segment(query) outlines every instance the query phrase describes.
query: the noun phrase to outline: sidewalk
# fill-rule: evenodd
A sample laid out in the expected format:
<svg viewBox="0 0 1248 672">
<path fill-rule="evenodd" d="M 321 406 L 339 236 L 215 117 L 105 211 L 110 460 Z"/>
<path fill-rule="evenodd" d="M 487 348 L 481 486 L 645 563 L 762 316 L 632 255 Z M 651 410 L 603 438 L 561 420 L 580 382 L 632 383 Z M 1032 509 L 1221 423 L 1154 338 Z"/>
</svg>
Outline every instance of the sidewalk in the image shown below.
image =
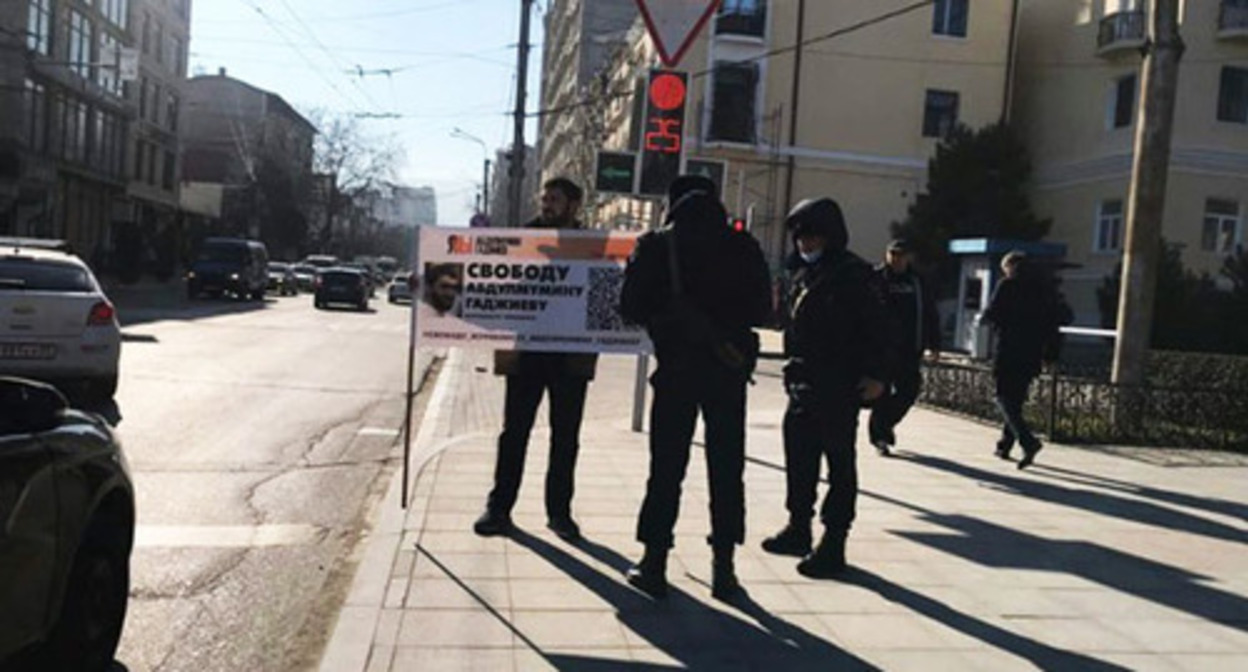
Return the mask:
<svg viewBox="0 0 1248 672">
<path fill-rule="evenodd" d="M 627 587 L 621 573 L 642 549 L 632 538 L 647 473 L 646 438 L 629 431 L 635 360 L 604 356 L 588 399 L 574 511 L 588 540 L 573 546 L 545 531 L 541 492 L 548 432 L 541 426 L 534 434 L 515 522 L 523 532 L 512 539 L 480 539 L 470 531 L 491 483 L 495 434 L 501 425 L 502 383 L 488 372 L 489 354 L 453 351 L 443 368 L 415 445 L 416 480 L 410 509 L 400 511 L 397 479 L 382 509 L 320 669 L 330 672 L 420 670 L 811 669 L 961 670 L 1070 669 L 1195 670 L 1248 669 L 1248 506 L 1243 503 L 1248 467 L 1175 469 L 1089 450 L 1049 446 L 1026 473 L 991 456 L 995 429 L 917 408 L 899 430 L 901 449 L 894 459 L 880 458 L 860 440 L 861 497 L 848 552 L 853 569 L 840 581 L 815 582 L 796 574 L 793 559 L 765 555 L 757 544 L 786 521 L 780 426 L 784 402 L 776 362 L 764 362 L 750 399 L 747 544 L 738 552 L 738 572 L 750 596 L 728 605 L 711 599 L 706 475 L 703 454 L 694 451 L 668 576 L 676 589 L 666 602 L 654 603 Z"/>
</svg>

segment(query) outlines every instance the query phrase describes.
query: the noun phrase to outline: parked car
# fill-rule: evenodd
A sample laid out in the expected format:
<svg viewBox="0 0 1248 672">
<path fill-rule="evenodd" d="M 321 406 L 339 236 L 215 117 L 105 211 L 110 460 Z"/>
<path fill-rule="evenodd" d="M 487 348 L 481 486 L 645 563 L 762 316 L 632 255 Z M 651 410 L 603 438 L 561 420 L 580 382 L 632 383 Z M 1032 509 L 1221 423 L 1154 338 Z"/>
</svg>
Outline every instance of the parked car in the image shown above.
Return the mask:
<svg viewBox="0 0 1248 672">
<path fill-rule="evenodd" d="M 338 267 L 323 269 L 317 276 L 314 304 L 318 308 L 326 308 L 332 304 L 349 304 L 361 310 L 367 310 L 369 299 L 368 281 L 364 274 L 354 269 Z"/>
<path fill-rule="evenodd" d="M 277 293 L 282 296 L 296 295 L 299 290 L 294 268 L 291 264 L 280 262 L 269 262 L 268 267 L 268 291 Z"/>
<path fill-rule="evenodd" d="M 194 299 L 204 294 L 217 299 L 227 292 L 240 299 L 263 300 L 268 284 L 268 254 L 265 245 L 257 241 L 233 238 L 208 238 L 203 243 L 186 277 L 188 298 Z"/>
<path fill-rule="evenodd" d="M 121 343 L 121 334 L 115 308 L 86 264 L 76 256 L 56 249 L 54 241 L 0 239 L 0 347 L 0 375 L 25 377 L 62 385 L 84 386 L 92 398 L 111 399 L 117 388 Z"/>
<path fill-rule="evenodd" d="M 135 530 L 134 492 L 125 457 L 112 431 L 100 417 L 70 409 L 63 395 L 49 385 L 15 378 L 0 378 L 0 615 L 0 669 L 17 671 L 74 670 L 104 671 L 111 666 L 121 636 L 128 603 L 130 558 Z"/>
<path fill-rule="evenodd" d="M 319 270 L 317 267 L 306 264 L 294 264 L 293 269 L 299 291 L 310 292 L 315 291 L 315 280 Z"/>
<path fill-rule="evenodd" d="M 410 275 L 407 273 L 399 273 L 394 275 L 388 288 L 388 301 L 393 304 L 402 301 L 406 301 L 410 302 L 412 299 L 412 289 L 410 285 Z"/>
</svg>

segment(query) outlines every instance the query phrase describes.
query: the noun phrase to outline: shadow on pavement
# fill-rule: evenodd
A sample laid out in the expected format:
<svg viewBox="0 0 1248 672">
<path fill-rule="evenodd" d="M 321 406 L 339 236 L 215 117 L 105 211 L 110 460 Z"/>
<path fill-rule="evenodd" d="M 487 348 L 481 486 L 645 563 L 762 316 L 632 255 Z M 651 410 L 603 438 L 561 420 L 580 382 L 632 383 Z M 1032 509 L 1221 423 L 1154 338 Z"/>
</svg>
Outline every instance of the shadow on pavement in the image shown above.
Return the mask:
<svg viewBox="0 0 1248 672">
<path fill-rule="evenodd" d="M 276 303 L 277 299 L 267 298 L 262 301 L 238 301 L 227 299 L 214 300 L 208 299 L 189 301 L 182 300 L 168 305 L 130 305 L 118 300 L 117 312 L 120 323 L 123 328 L 159 321 L 172 320 L 188 321 L 206 319 L 220 316 L 260 311 L 268 308 L 271 303 Z"/>
<path fill-rule="evenodd" d="M 1206 620 L 1248 632 L 1248 599 L 1203 584 L 1209 577 L 1086 541 L 1054 540 L 1007 528 L 978 518 L 937 513 L 887 496 L 864 491 L 862 495 L 915 512 L 920 519 L 948 529 L 952 534 L 908 532 L 893 532 L 899 536 L 983 566 L 1004 569 L 1056 572 L 1079 577 L 1089 582 Z"/>
<path fill-rule="evenodd" d="M 578 541 L 573 548 L 616 571 L 617 577 L 609 576 L 558 547 L 522 531 L 512 535 L 515 541 L 547 561 L 616 608 L 618 622 L 688 669 L 740 669 L 744 661 L 750 669 L 802 669 L 873 670 L 878 668 L 846 651 L 768 612 L 746 595 L 727 603 L 755 622 L 750 622 L 710 607 L 672 586 L 665 601 L 654 602 L 623 583 L 622 576 L 631 563 L 614 550 L 587 540 Z M 601 668 L 601 662 L 543 654 L 551 664 L 562 670 L 591 670 Z M 640 666 L 634 669 L 659 669 L 652 666 Z"/>
<path fill-rule="evenodd" d="M 1201 497 L 1121 480 L 1045 465 L 1034 465 L 1032 472 L 1049 478 L 1136 496 L 1194 509 L 1198 509 L 1248 521 L 1248 505 L 1217 499 Z"/>
<path fill-rule="evenodd" d="M 1075 489 L 1028 478 L 1019 478 L 992 471 L 988 471 L 942 458 L 898 451 L 895 456 L 907 462 L 998 486 L 1004 491 L 1039 500 L 1052 504 L 1171 530 L 1189 533 L 1240 544 L 1248 544 L 1248 532 L 1228 525 L 1156 504 L 1085 490 Z"/>
<path fill-rule="evenodd" d="M 1130 669 L 1079 653 L 1061 650 L 958 611 L 939 601 L 899 585 L 864 569 L 852 567 L 840 578 L 840 582 L 869 589 L 888 601 L 901 605 L 916 613 L 1002 651 L 1026 660 L 1042 670 L 1124 671 Z"/>
</svg>

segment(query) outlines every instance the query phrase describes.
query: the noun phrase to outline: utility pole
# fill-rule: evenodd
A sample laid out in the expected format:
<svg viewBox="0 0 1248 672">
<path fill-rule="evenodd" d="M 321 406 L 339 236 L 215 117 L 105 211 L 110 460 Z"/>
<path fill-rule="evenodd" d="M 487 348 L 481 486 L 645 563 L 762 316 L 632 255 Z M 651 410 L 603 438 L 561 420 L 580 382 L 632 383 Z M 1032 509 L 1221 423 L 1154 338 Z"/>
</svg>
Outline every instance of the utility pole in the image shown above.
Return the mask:
<svg viewBox="0 0 1248 672">
<path fill-rule="evenodd" d="M 793 206 L 796 171 L 796 156 L 793 150 L 797 147 L 804 43 L 805 39 L 805 24 L 806 0 L 798 0 L 796 20 L 797 24 L 794 60 L 793 80 L 791 93 L 788 147 L 790 151 L 788 155 L 783 210 L 780 214 L 782 222 Z M 781 232 L 780 259 L 786 258 L 788 237 Z"/>
<path fill-rule="evenodd" d="M 490 173 L 491 159 L 484 159 L 483 180 L 483 202 L 481 212 L 488 216 L 489 212 L 490 198 Z"/>
<path fill-rule="evenodd" d="M 1162 226 L 1163 222 L 1180 60 L 1185 48 L 1179 33 L 1178 12 L 1180 0 L 1152 0 L 1150 42 L 1145 48 L 1141 88 L 1143 95 L 1140 103 L 1135 140 L 1134 163 L 1130 188 L 1113 371 L 1113 381 L 1118 384 L 1139 385 L 1145 381 L 1147 353 L 1150 347 Z"/>
<path fill-rule="evenodd" d="M 520 220 L 526 157 L 525 134 L 528 64 L 530 48 L 530 19 L 533 0 L 522 0 L 521 30 L 518 53 L 514 139 L 510 159 L 509 173 L 510 177 L 508 226 L 516 228 L 521 226 Z"/>
</svg>

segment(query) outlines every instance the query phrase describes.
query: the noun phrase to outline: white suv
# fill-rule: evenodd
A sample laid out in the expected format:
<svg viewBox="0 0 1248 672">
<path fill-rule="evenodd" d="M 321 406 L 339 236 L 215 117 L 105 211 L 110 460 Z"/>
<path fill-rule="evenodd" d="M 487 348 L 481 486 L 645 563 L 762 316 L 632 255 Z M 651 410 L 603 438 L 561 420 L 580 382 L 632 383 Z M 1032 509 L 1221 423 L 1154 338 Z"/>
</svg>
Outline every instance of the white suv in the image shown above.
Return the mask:
<svg viewBox="0 0 1248 672">
<path fill-rule="evenodd" d="M 0 239 L 0 376 L 18 376 L 57 383 L 84 382 L 90 398 L 110 400 L 117 387 L 121 342 L 121 334 L 115 310 L 86 264 L 76 256 L 57 249 L 54 242 L 17 239 Z"/>
</svg>

